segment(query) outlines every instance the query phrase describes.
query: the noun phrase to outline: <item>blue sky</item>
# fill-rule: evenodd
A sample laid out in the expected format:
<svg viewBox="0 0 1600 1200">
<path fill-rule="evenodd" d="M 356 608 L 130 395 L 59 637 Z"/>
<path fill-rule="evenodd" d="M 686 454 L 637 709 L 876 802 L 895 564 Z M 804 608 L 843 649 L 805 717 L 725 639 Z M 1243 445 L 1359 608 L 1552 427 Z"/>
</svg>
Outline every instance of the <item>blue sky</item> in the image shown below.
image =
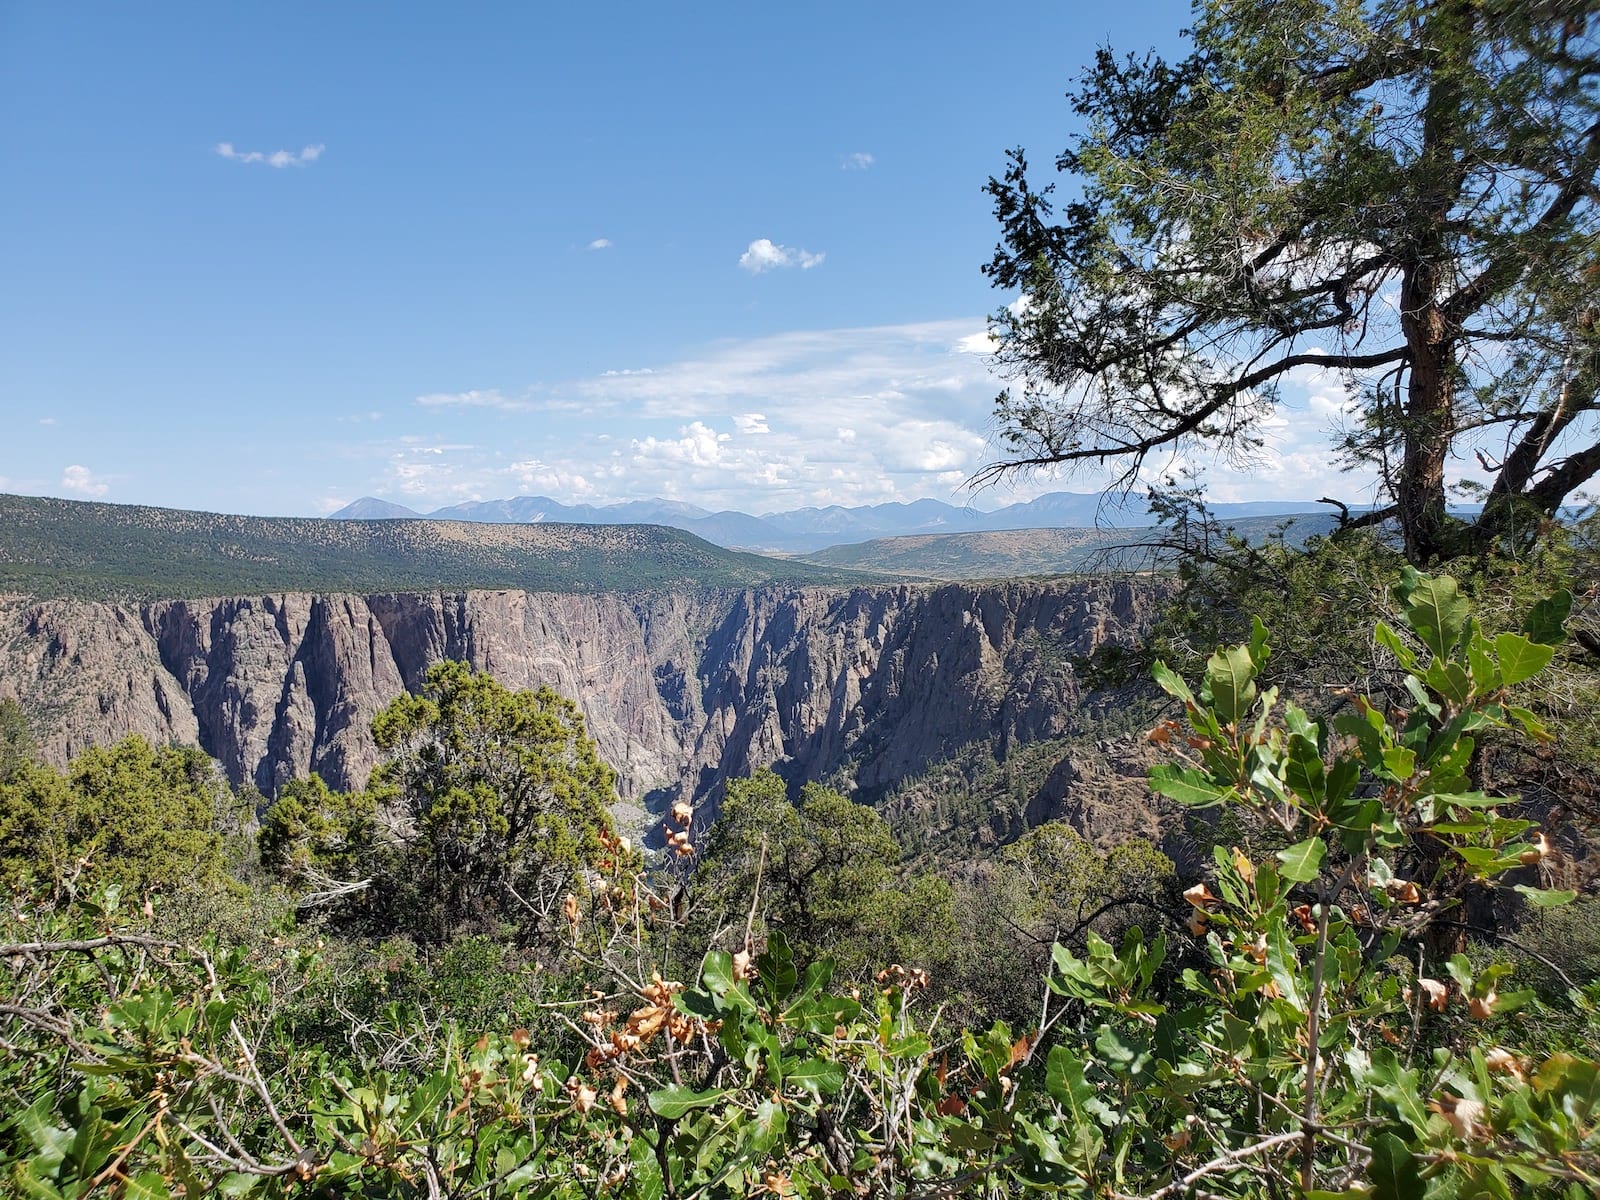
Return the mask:
<svg viewBox="0 0 1600 1200">
<path fill-rule="evenodd" d="M 979 272 L 997 237 L 982 185 L 1014 144 L 1044 163 L 1067 143 L 1073 118 L 1062 95 L 1099 44 L 1176 49 L 1187 3 L 951 5 L 60 4 L 0 0 L 0 401 L 8 432 L 0 447 L 0 490 L 278 515 L 319 514 L 366 493 L 425 509 L 462 500 L 541 492 L 569 504 L 662 496 L 758 512 L 818 503 L 966 497 L 959 484 L 989 458 L 987 414 L 997 386 L 981 353 L 984 316 L 1001 301 Z M 1308 379 L 1304 408 L 1277 456 L 1251 476 L 1212 475 L 1220 496 L 1320 495 L 1324 418 L 1339 399 Z M 978 498 L 984 507 L 1068 485 L 1049 479 Z"/>
</svg>

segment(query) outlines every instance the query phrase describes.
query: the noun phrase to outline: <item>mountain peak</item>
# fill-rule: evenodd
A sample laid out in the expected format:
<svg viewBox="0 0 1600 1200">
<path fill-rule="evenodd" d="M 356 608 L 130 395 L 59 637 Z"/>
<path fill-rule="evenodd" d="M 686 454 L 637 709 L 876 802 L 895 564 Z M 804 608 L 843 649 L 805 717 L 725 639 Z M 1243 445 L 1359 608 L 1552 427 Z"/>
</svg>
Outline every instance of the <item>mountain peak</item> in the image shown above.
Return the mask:
<svg viewBox="0 0 1600 1200">
<path fill-rule="evenodd" d="M 329 520 L 374 520 L 397 519 L 418 519 L 423 515 L 404 506 L 369 496 L 357 499 L 328 516 Z"/>
</svg>

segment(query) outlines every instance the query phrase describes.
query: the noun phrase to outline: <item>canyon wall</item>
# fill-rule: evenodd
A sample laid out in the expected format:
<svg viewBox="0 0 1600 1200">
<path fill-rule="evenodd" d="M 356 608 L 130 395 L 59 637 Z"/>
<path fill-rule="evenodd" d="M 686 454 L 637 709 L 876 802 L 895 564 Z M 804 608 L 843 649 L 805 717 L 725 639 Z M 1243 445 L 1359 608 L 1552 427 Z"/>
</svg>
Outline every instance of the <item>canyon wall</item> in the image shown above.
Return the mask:
<svg viewBox="0 0 1600 1200">
<path fill-rule="evenodd" d="M 252 784 L 269 796 L 287 779 L 315 770 L 337 788 L 361 786 L 378 757 L 368 729 L 374 714 L 440 659 L 462 659 L 515 688 L 546 685 L 577 700 L 603 757 L 618 770 L 623 823 L 643 827 L 644 811 L 678 795 L 715 802 L 724 781 L 770 764 L 791 779 L 834 779 L 869 800 L 976 739 L 1029 741 L 1073 732 L 1084 700 L 1069 660 L 1105 643 L 1136 640 L 1158 602 L 1158 584 L 1138 580 L 1074 579 L 958 585 L 574 595 L 504 591 L 355 595 L 288 594 L 132 605 L 0 597 L 0 693 L 24 704 L 45 758 L 59 764 L 84 748 L 131 734 L 203 746 L 236 784 Z"/>
</svg>

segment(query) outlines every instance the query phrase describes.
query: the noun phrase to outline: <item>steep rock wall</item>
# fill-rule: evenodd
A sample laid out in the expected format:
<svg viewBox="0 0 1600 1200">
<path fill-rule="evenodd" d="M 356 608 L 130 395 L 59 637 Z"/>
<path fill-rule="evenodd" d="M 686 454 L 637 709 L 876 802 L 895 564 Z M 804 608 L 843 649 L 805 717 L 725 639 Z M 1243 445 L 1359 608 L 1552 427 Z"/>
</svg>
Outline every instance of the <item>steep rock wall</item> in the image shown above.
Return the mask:
<svg viewBox="0 0 1600 1200">
<path fill-rule="evenodd" d="M 622 798 L 642 826 L 641 805 L 681 794 L 715 800 L 725 780 L 771 764 L 792 779 L 840 778 L 870 799 L 976 738 L 1032 740 L 1073 731 L 1082 697 L 1069 660 L 1109 641 L 1133 640 L 1147 624 L 1161 585 L 1141 581 L 1089 579 L 991 584 L 840 589 L 780 588 L 638 596 L 491 592 L 239 597 L 142 605 L 0 599 L 0 695 L 16 696 L 30 712 L 43 751 L 53 762 L 128 733 L 202 745 L 233 779 L 271 794 L 287 779 L 315 770 L 336 787 L 361 786 L 377 759 L 368 728 L 374 714 L 440 659 L 463 659 L 516 688 L 546 685 L 577 700 L 603 756 L 618 769 Z"/>
</svg>

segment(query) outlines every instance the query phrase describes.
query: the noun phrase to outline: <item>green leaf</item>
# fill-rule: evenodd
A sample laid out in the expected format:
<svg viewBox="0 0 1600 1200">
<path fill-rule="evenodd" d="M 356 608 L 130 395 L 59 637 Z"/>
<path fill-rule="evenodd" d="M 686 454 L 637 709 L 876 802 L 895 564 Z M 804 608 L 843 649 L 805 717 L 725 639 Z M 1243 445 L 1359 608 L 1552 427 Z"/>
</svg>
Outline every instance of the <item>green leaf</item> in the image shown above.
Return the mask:
<svg viewBox="0 0 1600 1200">
<path fill-rule="evenodd" d="M 16 1173 L 6 1180 L 15 1184 L 22 1189 L 20 1195 L 30 1200 L 65 1200 L 61 1191 L 48 1181 L 40 1178 L 30 1169 L 16 1169 Z"/>
<path fill-rule="evenodd" d="M 1416 655 L 1412 650 L 1390 626 L 1381 620 L 1376 623 L 1374 631 L 1375 640 L 1392 652 L 1405 669 L 1414 670 L 1417 665 Z"/>
<path fill-rule="evenodd" d="M 1372 1141 L 1372 1158 L 1368 1170 L 1373 1187 L 1370 1200 L 1421 1200 L 1425 1193 L 1425 1186 L 1415 1156 L 1400 1138 L 1386 1131 Z"/>
<path fill-rule="evenodd" d="M 695 1109 L 713 1106 L 729 1094 L 728 1089 L 714 1089 L 698 1092 L 682 1085 L 675 1084 L 649 1093 L 648 1102 L 652 1112 L 666 1119 L 676 1119 Z"/>
<path fill-rule="evenodd" d="M 1195 704 L 1195 699 L 1187 684 L 1178 673 L 1174 671 L 1163 662 L 1157 661 L 1152 668 L 1153 679 L 1167 693 L 1191 706 Z"/>
<path fill-rule="evenodd" d="M 1469 625 L 1467 648 L 1467 657 L 1470 669 L 1471 686 L 1476 694 L 1485 695 L 1503 685 L 1503 674 L 1498 664 L 1488 653 L 1491 644 L 1482 636 L 1475 619 Z"/>
<path fill-rule="evenodd" d="M 1250 657 L 1258 670 L 1270 658 L 1271 649 L 1268 643 L 1269 632 L 1265 624 L 1259 616 L 1252 616 L 1252 633 L 1249 648 Z"/>
<path fill-rule="evenodd" d="M 161 1174 L 155 1171 L 145 1171 L 136 1178 L 126 1182 L 121 1193 L 125 1200 L 170 1200 L 170 1193 Z"/>
<path fill-rule="evenodd" d="M 1581 1059 L 1559 1051 L 1538 1067 L 1532 1081 L 1533 1088 L 1542 1095 L 1560 1097 L 1567 1112 L 1578 1122 L 1587 1122 L 1595 1111 L 1600 1110 L 1600 1064 L 1588 1059 Z"/>
<path fill-rule="evenodd" d="M 1550 645 L 1558 644 L 1565 639 L 1564 624 L 1571 610 L 1573 599 L 1570 592 L 1562 590 L 1545 599 L 1540 600 L 1534 605 L 1524 623 L 1524 631 L 1534 642 Z"/>
<path fill-rule="evenodd" d="M 1534 888 L 1526 885 L 1515 885 L 1514 890 L 1525 898 L 1527 902 L 1539 908 L 1552 908 L 1562 906 L 1572 902 L 1577 898 L 1577 893 L 1573 891 Z"/>
<path fill-rule="evenodd" d="M 1536 715 L 1528 709 L 1516 706 L 1506 706 L 1505 710 L 1507 715 L 1519 723 L 1527 734 L 1539 742 L 1548 743 L 1554 740 L 1553 736 Z"/>
<path fill-rule="evenodd" d="M 1300 984 L 1300 962 L 1286 925 L 1280 922 L 1274 925 L 1267 935 L 1267 948 L 1266 965 L 1273 981 L 1277 984 L 1283 1000 L 1302 1013 L 1306 1010 Z"/>
<path fill-rule="evenodd" d="M 1536 675 L 1549 663 L 1554 653 L 1554 646 L 1535 641 L 1523 635 L 1514 633 L 1501 633 L 1494 638 L 1495 651 L 1498 658 L 1503 686 L 1512 686 Z"/>
<path fill-rule="evenodd" d="M 73 1133 L 54 1124 L 50 1121 L 52 1097 L 48 1094 L 41 1097 L 21 1113 L 18 1122 L 24 1134 L 37 1150 L 33 1162 L 44 1171 L 51 1172 L 60 1164 L 74 1141 Z"/>
<path fill-rule="evenodd" d="M 404 1112 L 396 1123 L 395 1132 L 403 1138 L 414 1125 L 436 1107 L 454 1085 L 450 1074 L 441 1072 L 434 1074 L 414 1092 Z"/>
<path fill-rule="evenodd" d="M 1208 702 L 1222 722 L 1236 725 L 1243 720 L 1255 698 L 1256 687 L 1253 681 L 1256 674 L 1256 666 L 1246 645 L 1219 649 L 1208 660 L 1201 698 Z"/>
<path fill-rule="evenodd" d="M 1178 766 L 1174 764 L 1158 764 L 1149 769 L 1147 776 L 1150 787 L 1161 795 L 1187 806 L 1201 808 L 1222 804 L 1235 795 L 1233 788 L 1217 785 L 1207 773 L 1196 768 Z"/>
<path fill-rule="evenodd" d="M 1434 693 L 1449 700 L 1458 707 L 1465 706 L 1472 697 L 1473 689 L 1471 677 L 1457 662 L 1440 659 L 1434 659 L 1423 674 L 1423 680 Z"/>
<path fill-rule="evenodd" d="M 1314 739 L 1298 734 L 1292 734 L 1288 740 L 1288 758 L 1284 768 L 1284 779 L 1289 788 L 1300 798 L 1319 810 L 1323 807 L 1327 792 L 1325 770 L 1320 751 Z"/>
<path fill-rule="evenodd" d="M 1515 1011 L 1524 1006 L 1536 997 L 1537 993 L 1530 989 L 1498 993 L 1493 1004 L 1493 1011 L 1496 1016 L 1504 1015 Z"/>
<path fill-rule="evenodd" d="M 796 986 L 798 978 L 793 956 L 786 937 L 781 931 L 774 930 L 770 933 L 766 950 L 757 959 L 757 972 L 768 995 L 774 1003 L 780 1004 L 792 994 Z"/>
<path fill-rule="evenodd" d="M 1087 1105 L 1095 1098 L 1096 1088 L 1085 1079 L 1084 1063 L 1066 1047 L 1058 1044 L 1051 1049 L 1047 1059 L 1046 1090 L 1066 1110 L 1073 1123 L 1090 1120 Z"/>
<path fill-rule="evenodd" d="M 714 995 L 723 995 L 734 986 L 731 957 L 726 951 L 711 951 L 706 956 L 702 970 L 702 985 Z"/>
<path fill-rule="evenodd" d="M 1381 750 L 1381 758 L 1385 771 L 1397 780 L 1403 781 L 1409 779 L 1415 772 L 1416 752 L 1408 747 L 1391 747 Z"/>
<path fill-rule="evenodd" d="M 1358 1073 L 1360 1088 L 1391 1106 L 1399 1117 L 1408 1123 L 1419 1136 L 1424 1135 L 1428 1127 L 1430 1115 L 1424 1104 L 1420 1074 L 1416 1071 L 1403 1067 L 1394 1051 L 1385 1046 L 1373 1048 L 1367 1070 Z"/>
<path fill-rule="evenodd" d="M 817 1095 L 837 1093 L 843 1085 L 844 1076 L 843 1067 L 839 1064 L 813 1058 L 799 1063 L 787 1072 L 787 1082 Z"/>
<path fill-rule="evenodd" d="M 781 1141 L 786 1128 L 787 1120 L 785 1111 L 778 1102 L 768 1098 L 758 1104 L 752 1118 L 745 1129 L 743 1147 L 745 1153 L 758 1160 L 769 1154 Z"/>
<path fill-rule="evenodd" d="M 1348 807 L 1353 802 L 1352 797 L 1361 777 L 1361 764 L 1355 757 L 1342 756 L 1335 759 L 1328 771 L 1326 785 L 1326 797 L 1330 812 Z"/>
<path fill-rule="evenodd" d="M 1283 865 L 1280 872 L 1286 880 L 1303 883 L 1315 878 L 1319 873 L 1326 854 L 1326 846 L 1320 837 L 1312 837 L 1276 853 Z"/>
<path fill-rule="evenodd" d="M 1396 590 L 1405 605 L 1404 615 L 1411 628 L 1437 658 L 1446 658 L 1457 643 L 1470 615 L 1470 603 L 1459 594 L 1456 581 L 1448 575 L 1432 577 L 1420 573 L 1408 566 L 1404 570 L 1402 580 Z"/>
</svg>

